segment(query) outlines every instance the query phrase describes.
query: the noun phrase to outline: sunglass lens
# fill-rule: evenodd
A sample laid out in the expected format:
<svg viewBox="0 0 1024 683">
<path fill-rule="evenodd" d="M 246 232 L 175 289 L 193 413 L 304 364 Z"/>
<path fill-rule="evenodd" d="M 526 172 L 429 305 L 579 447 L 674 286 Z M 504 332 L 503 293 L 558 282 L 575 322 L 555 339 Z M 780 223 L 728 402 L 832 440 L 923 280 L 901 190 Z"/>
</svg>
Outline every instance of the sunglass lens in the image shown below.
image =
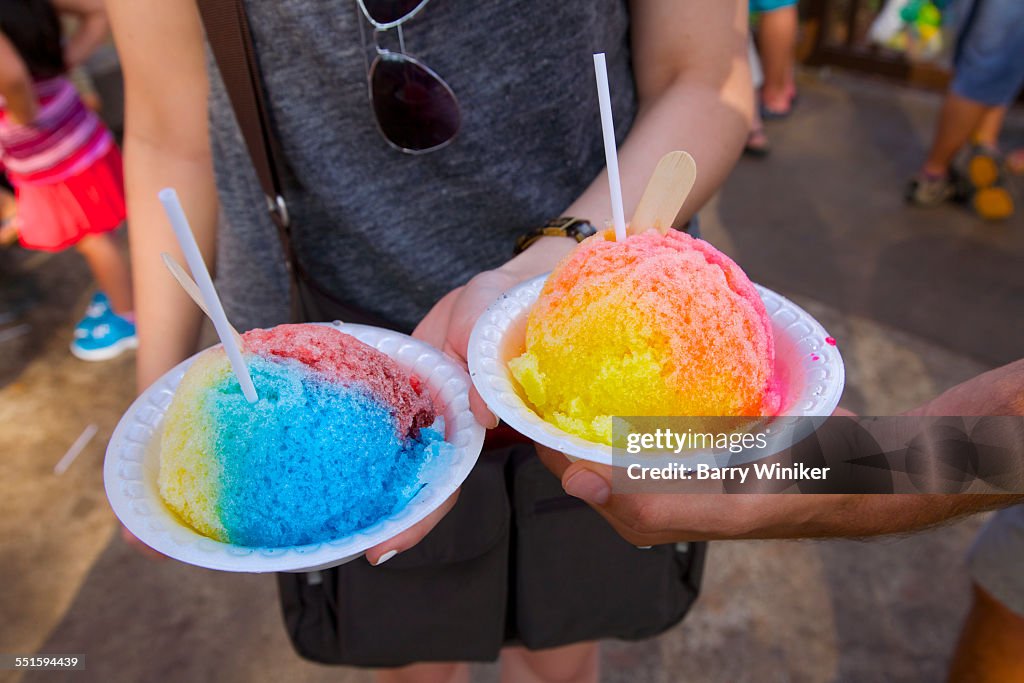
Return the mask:
<svg viewBox="0 0 1024 683">
<path fill-rule="evenodd" d="M 413 12 L 424 0 L 363 0 L 363 5 L 371 19 L 380 24 L 391 24 Z"/>
<path fill-rule="evenodd" d="M 375 62 L 370 73 L 371 91 L 374 111 L 382 133 L 395 146 L 407 151 L 424 151 L 440 146 L 451 140 L 458 130 L 461 118 L 458 104 L 452 91 L 437 75 L 422 65 L 404 56 L 382 55 Z"/>
</svg>

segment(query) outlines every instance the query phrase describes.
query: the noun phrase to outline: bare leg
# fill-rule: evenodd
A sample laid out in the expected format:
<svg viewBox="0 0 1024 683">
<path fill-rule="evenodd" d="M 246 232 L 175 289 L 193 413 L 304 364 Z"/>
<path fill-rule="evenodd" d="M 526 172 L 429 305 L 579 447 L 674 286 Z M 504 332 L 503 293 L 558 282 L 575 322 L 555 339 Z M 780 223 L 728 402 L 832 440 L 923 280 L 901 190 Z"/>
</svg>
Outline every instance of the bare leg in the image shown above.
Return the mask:
<svg viewBox="0 0 1024 683">
<path fill-rule="evenodd" d="M 1001 683 L 1009 681 L 1024 681 L 1024 658 L 1020 655 L 1024 646 L 1024 617 L 1012 612 L 975 584 L 974 589 L 974 602 L 965 622 L 951 667 L 949 679 L 950 683 Z"/>
<path fill-rule="evenodd" d="M 973 141 L 979 145 L 993 150 L 998 149 L 998 142 L 1007 110 L 1006 106 L 990 107 L 985 111 L 980 122 L 976 128 L 973 135 Z"/>
<path fill-rule="evenodd" d="M 961 147 L 968 142 L 971 136 L 978 128 L 986 113 L 992 108 L 948 91 L 944 101 L 937 128 L 928 156 L 922 168 L 923 173 L 933 176 L 946 175 L 954 157 Z"/>
<path fill-rule="evenodd" d="M 1012 196 L 1000 181 L 1001 168 L 996 156 L 998 140 L 1006 113 L 1006 107 L 984 105 L 949 93 L 946 98 L 933 145 L 922 171 L 925 176 L 937 177 L 948 175 L 950 164 L 960 148 L 969 141 L 977 145 L 982 151 L 971 154 L 965 166 L 966 177 L 973 189 L 970 198 L 971 205 L 979 216 L 987 220 L 1002 220 L 1012 216 L 1015 210 L 1015 203 Z"/>
<path fill-rule="evenodd" d="M 745 147 L 745 152 L 752 155 L 763 156 L 769 152 L 770 148 L 770 143 L 767 137 L 763 122 L 757 107 L 755 107 L 752 120 L 752 124 Z"/>
<path fill-rule="evenodd" d="M 76 246 L 87 262 L 99 287 L 109 298 L 112 310 L 119 315 L 131 314 L 134 308 L 129 267 L 125 258 L 109 233 L 85 236 Z"/>
<path fill-rule="evenodd" d="M 1008 169 L 1011 173 L 1018 174 L 1024 173 L 1024 148 L 1019 148 L 1008 153 L 1006 157 L 1006 164 Z"/>
<path fill-rule="evenodd" d="M 0 246 L 5 246 L 16 241 L 18 236 L 18 228 L 16 219 L 17 213 L 17 203 L 14 195 L 5 189 L 0 188 Z"/>
<path fill-rule="evenodd" d="M 382 670 L 377 673 L 377 683 L 469 683 L 469 665 L 462 663 L 420 663 L 394 669 Z"/>
<path fill-rule="evenodd" d="M 798 27 L 797 7 L 793 5 L 761 14 L 758 30 L 759 45 L 765 78 L 762 90 L 762 101 L 765 107 L 774 111 L 784 112 L 789 110 L 795 92 L 794 75 L 795 50 Z"/>
<path fill-rule="evenodd" d="M 8 190 L 0 188 L 0 220 L 7 220 L 13 217 L 17 214 L 17 204 L 15 196 Z"/>
<path fill-rule="evenodd" d="M 501 678 L 502 683 L 597 683 L 599 676 L 599 648 L 596 642 L 586 642 L 546 650 L 532 651 L 519 647 L 505 648 L 502 653 Z"/>
</svg>

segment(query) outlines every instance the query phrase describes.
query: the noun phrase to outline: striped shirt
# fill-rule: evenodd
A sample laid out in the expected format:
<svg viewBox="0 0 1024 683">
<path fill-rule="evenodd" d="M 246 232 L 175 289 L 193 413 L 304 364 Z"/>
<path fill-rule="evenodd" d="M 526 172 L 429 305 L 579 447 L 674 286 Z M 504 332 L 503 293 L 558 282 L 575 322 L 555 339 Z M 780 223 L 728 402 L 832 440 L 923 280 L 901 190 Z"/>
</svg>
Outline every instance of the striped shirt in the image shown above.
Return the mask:
<svg viewBox="0 0 1024 683">
<path fill-rule="evenodd" d="M 0 97 L 0 159 L 13 183 L 49 184 L 63 181 L 82 172 L 108 151 L 113 143 L 112 135 L 95 113 L 86 108 L 73 85 L 64 76 L 36 82 L 34 86 L 39 107 L 36 119 L 28 125 L 12 124 Z"/>
</svg>

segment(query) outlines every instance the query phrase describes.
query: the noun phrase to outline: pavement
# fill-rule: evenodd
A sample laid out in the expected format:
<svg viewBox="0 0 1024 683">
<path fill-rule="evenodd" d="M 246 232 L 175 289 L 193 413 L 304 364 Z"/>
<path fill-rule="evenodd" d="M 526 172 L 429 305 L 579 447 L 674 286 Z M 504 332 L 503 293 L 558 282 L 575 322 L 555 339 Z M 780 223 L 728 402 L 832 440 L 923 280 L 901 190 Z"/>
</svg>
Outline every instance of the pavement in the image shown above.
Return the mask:
<svg viewBox="0 0 1024 683">
<path fill-rule="evenodd" d="M 705 237 L 734 257 L 755 280 L 794 299 L 817 317 L 838 340 L 848 371 L 843 406 L 868 415 L 902 411 L 979 372 L 1017 358 L 1024 347 L 1024 213 L 1002 224 L 985 224 L 958 206 L 919 211 L 901 203 L 902 185 L 922 156 L 939 105 L 939 96 L 848 75 L 807 71 L 800 76 L 801 104 L 791 120 L 768 125 L 775 152 L 766 160 L 744 160 L 702 216 Z M 35 295 L 39 302 L 26 314 L 0 328 L 0 653 L 85 653 L 87 670 L 73 674 L 0 672 L 0 681 L 274 681 L 354 683 L 373 680 L 367 672 L 314 665 L 298 658 L 286 642 L 271 577 L 225 574 L 142 557 L 122 543 L 103 492 L 101 470 L 105 442 L 134 393 L 131 355 L 103 364 L 80 363 L 67 352 L 73 325 L 91 295 L 88 273 L 76 253 L 44 255 L 0 250 L 3 297 Z M 602 645 L 604 680 L 612 683 L 941 681 L 969 600 L 963 554 L 983 519 L 979 516 L 923 533 L 872 540 L 726 542 L 711 544 L 702 596 L 683 623 L 655 640 Z M 53 466 L 90 424 L 99 432 L 65 473 L 56 476 Z M 1024 115 L 1015 110 L 1007 124 L 1007 139 L 1024 145 Z M 498 681 L 495 665 L 474 666 L 474 681 Z"/>
</svg>

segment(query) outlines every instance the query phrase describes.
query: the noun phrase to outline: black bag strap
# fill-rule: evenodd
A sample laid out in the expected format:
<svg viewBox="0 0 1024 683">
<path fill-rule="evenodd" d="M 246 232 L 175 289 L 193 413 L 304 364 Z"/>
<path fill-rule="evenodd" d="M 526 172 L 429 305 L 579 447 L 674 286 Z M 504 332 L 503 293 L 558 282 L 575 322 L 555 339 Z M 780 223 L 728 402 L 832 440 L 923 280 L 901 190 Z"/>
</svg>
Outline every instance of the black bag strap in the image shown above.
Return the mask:
<svg viewBox="0 0 1024 683">
<path fill-rule="evenodd" d="M 282 157 L 270 120 L 249 24 L 242 0 L 197 0 L 198 6 L 210 46 L 219 69 L 272 217 L 278 228 L 287 231 L 290 223 L 283 194 L 283 170 Z"/>
<path fill-rule="evenodd" d="M 376 315 L 337 298 L 307 273 L 298 260 L 291 239 L 292 225 L 284 195 L 284 179 L 288 177 L 282 151 L 271 120 L 249 23 L 242 0 L 196 0 L 205 31 L 266 201 L 268 210 L 278 232 L 290 283 L 291 318 L 293 322 L 340 319 L 350 322 L 393 328 L 393 324 Z"/>
</svg>

